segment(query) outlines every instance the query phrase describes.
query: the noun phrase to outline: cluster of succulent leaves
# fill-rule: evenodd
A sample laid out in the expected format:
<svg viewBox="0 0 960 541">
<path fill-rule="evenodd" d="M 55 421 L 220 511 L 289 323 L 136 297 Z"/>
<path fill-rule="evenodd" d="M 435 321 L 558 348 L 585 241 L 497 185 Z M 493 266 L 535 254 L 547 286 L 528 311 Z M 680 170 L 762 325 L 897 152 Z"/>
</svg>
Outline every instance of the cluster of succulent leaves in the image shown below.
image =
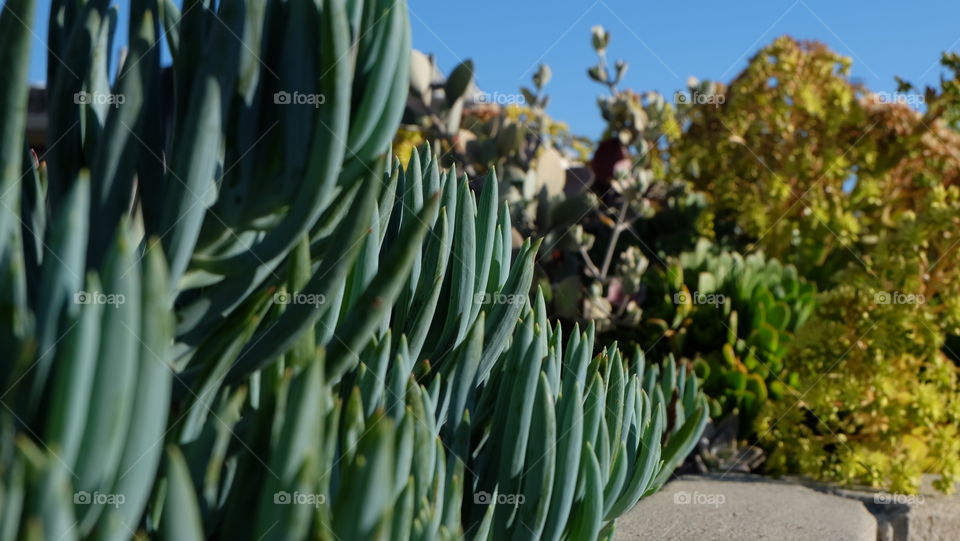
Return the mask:
<svg viewBox="0 0 960 541">
<path fill-rule="evenodd" d="M 897 94 L 874 93 L 849 79 L 850 60 L 817 43 L 782 37 L 760 50 L 729 84 L 692 80 L 671 102 L 655 92 L 639 93 L 619 88 L 627 67 L 621 60 L 608 65 L 609 32 L 595 27 L 592 38 L 598 61 L 587 74 L 609 92 L 597 102 L 607 127 L 594 149 L 588 182 L 567 183 L 549 199 L 526 194 L 513 223 L 521 234 L 544 237 L 544 250 L 537 262 L 536 282 L 543 286 L 549 311 L 564 321 L 596 320 L 598 335 L 677 356 L 700 373 L 715 419 L 739 414 L 741 438 L 764 447 L 771 454 L 765 470 L 910 491 L 916 490 L 922 473 L 940 473 L 939 486 L 948 491 L 960 475 L 957 394 L 960 383 L 960 252 L 956 233 L 960 220 L 960 59 L 945 54 L 940 87 L 919 90 L 902 80 Z M 724 295 L 719 306 L 674 301 L 712 293 Z M 925 102 L 921 111 L 902 102 L 903 97 Z"/>
<path fill-rule="evenodd" d="M 0 338 L 4 409 L 0 417 L 0 539 L 462 539 L 611 539 L 616 517 L 659 488 L 693 447 L 708 420 L 708 406 L 696 377 L 673 359 L 650 364 L 638 348 L 624 354 L 614 343 L 595 354 L 595 326 L 564 328 L 548 319 L 543 294 L 530 299 L 538 242 L 523 241 L 514 255 L 512 219 L 492 171 L 477 194 L 427 147 L 412 150 L 407 166 L 385 157 L 407 93 L 410 32 L 405 3 L 388 0 L 293 0 L 284 3 L 187 1 L 180 12 L 171 1 L 132 0 L 128 54 L 111 84 L 108 49 L 117 14 L 106 2 L 54 2 L 50 9 L 49 140 L 44 157 L 24 152 L 26 85 L 34 1 L 12 0 L 0 12 L 0 46 L 11 75 L 0 87 L 2 221 L 0 225 Z M 282 92 L 324 96 L 324 107 L 277 98 Z M 164 37 L 173 57 L 172 82 L 161 67 L 159 43 Z M 112 107 L 73 97 L 83 92 L 125 98 Z"/>
<path fill-rule="evenodd" d="M 623 281 L 622 295 L 636 298 L 643 288 L 641 303 L 626 307 L 641 330 L 642 346 L 646 351 L 668 351 L 679 358 L 689 360 L 704 383 L 704 388 L 710 397 L 712 418 L 720 419 L 735 413 L 739 414 L 743 435 L 749 435 L 754 419 L 767 398 L 780 399 L 788 393 L 787 387 L 796 385 L 797 375 L 785 366 L 784 358 L 790 348 L 793 334 L 807 320 L 814 308 L 815 287 L 800 277 L 794 267 L 783 265 L 758 253 L 744 257 L 738 253 L 721 250 L 702 238 L 695 249 L 664 260 L 664 265 L 655 265 L 642 275 L 636 272 L 644 266 L 621 265 L 619 276 L 631 278 Z"/>
</svg>

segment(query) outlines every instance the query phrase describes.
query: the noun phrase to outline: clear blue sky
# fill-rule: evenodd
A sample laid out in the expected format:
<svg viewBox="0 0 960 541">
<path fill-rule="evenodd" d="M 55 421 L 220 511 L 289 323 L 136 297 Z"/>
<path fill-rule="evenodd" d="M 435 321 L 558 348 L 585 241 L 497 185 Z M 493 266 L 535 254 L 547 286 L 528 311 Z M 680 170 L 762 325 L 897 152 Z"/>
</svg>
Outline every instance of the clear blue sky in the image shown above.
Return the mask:
<svg viewBox="0 0 960 541">
<path fill-rule="evenodd" d="M 554 76 L 548 90 L 552 100 L 549 110 L 555 118 L 569 122 L 574 132 L 596 137 L 603 127 L 594 101 L 602 89 L 588 79 L 585 72 L 594 60 L 589 34 L 591 25 L 602 24 L 613 34 L 609 57 L 626 59 L 631 65 L 624 85 L 639 90 L 657 90 L 668 95 L 685 86 L 686 77 L 730 81 L 757 49 L 781 34 L 822 41 L 854 60 L 853 76 L 875 91 L 893 91 L 895 74 L 919 84 L 934 84 L 941 73 L 937 64 L 941 51 L 960 49 L 960 4 L 957 0 L 869 1 L 843 0 L 759 0 L 734 2 L 613 0 L 409 0 L 415 48 L 436 54 L 441 69 L 446 73 L 462 59 L 472 58 L 476 64 L 478 81 L 483 91 L 512 93 L 528 82 L 539 61 L 550 64 Z M 45 40 L 48 2 L 41 0 L 37 18 L 45 22 L 38 26 L 31 80 L 44 80 L 44 59 L 41 40 Z M 119 0 L 122 15 L 129 0 Z M 119 31 L 127 35 L 123 23 Z"/>
</svg>

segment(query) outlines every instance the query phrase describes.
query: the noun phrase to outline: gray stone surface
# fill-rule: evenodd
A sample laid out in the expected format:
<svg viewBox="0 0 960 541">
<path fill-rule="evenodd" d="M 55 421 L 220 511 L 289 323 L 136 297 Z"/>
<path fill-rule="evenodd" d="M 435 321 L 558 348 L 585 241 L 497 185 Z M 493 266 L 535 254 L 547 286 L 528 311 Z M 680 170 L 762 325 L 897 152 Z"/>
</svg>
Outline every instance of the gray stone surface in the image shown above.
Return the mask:
<svg viewBox="0 0 960 541">
<path fill-rule="evenodd" d="M 632 510 L 617 520 L 615 541 L 651 540 L 702 541 L 719 540 L 834 541 L 877 541 L 877 521 L 860 501 L 821 492 L 800 485 L 749 475 L 730 475 L 722 478 L 718 476 L 685 476 L 668 484 L 658 493 L 642 501 Z"/>
<path fill-rule="evenodd" d="M 919 495 L 890 494 L 868 490 L 855 490 L 833 487 L 828 485 L 808 484 L 811 488 L 862 502 L 865 506 L 876 518 L 878 525 L 878 541 L 960 541 L 960 488 L 952 495 L 945 495 L 933 488 L 932 483 L 936 476 L 925 476 Z"/>
</svg>

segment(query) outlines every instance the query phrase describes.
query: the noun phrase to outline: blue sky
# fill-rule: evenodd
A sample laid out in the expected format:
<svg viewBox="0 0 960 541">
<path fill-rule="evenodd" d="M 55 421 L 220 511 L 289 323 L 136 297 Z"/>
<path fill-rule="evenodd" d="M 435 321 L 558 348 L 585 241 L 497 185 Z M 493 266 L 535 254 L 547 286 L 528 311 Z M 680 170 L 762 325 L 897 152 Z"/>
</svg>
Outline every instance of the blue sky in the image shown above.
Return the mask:
<svg viewBox="0 0 960 541">
<path fill-rule="evenodd" d="M 590 27 L 600 23 L 611 32 L 610 60 L 621 58 L 631 63 L 624 86 L 640 90 L 656 90 L 668 95 L 685 86 L 686 77 L 730 81 L 755 51 L 781 34 L 822 41 L 854 60 L 853 76 L 875 91 L 893 91 L 895 74 L 919 84 L 934 84 L 941 74 L 937 62 L 942 51 L 960 49 L 960 3 L 955 0 L 873 1 L 837 0 L 760 0 L 734 2 L 614 0 L 409 0 L 415 48 L 435 54 L 442 71 L 447 72 L 462 59 L 474 59 L 480 88 L 488 92 L 514 93 L 528 82 L 539 61 L 552 66 L 550 114 L 567 122 L 576 133 L 596 137 L 603 125 L 596 108 L 596 97 L 604 90 L 586 77 L 586 70 L 596 59 L 590 45 Z M 37 18 L 44 21 L 36 30 L 31 80 L 44 80 L 44 59 L 41 39 L 45 40 L 48 2 L 41 0 Z M 122 22 L 128 1 L 120 0 Z"/>
</svg>

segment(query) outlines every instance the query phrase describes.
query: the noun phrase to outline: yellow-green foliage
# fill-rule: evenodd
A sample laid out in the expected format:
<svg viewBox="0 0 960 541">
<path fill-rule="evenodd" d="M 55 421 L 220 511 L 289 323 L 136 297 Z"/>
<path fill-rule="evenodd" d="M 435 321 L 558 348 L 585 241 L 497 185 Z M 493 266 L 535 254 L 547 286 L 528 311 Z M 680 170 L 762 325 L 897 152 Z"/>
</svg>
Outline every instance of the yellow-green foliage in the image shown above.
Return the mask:
<svg viewBox="0 0 960 541">
<path fill-rule="evenodd" d="M 799 331 L 784 359 L 785 370 L 798 374 L 799 386 L 783 399 L 769 401 L 757 421 L 761 442 L 770 451 L 769 470 L 802 474 L 845 483 L 860 483 L 906 491 L 916 490 L 922 473 L 940 473 L 942 489 L 960 478 L 960 402 L 956 355 L 944 344 L 949 336 L 960 334 L 960 238 L 960 137 L 955 130 L 959 102 L 956 77 L 921 95 L 904 83 L 901 90 L 927 103 L 923 113 L 848 81 L 850 61 L 819 44 L 800 42 L 784 36 L 760 51 L 724 92 L 724 104 L 696 107 L 689 111 L 690 124 L 682 139 L 671 148 L 674 169 L 712 197 L 718 239 L 748 251 L 758 248 L 796 266 L 823 289 L 813 316 Z M 943 65 L 957 73 L 960 64 L 946 56 Z"/>
<path fill-rule="evenodd" d="M 873 244 L 862 253 L 862 266 L 853 266 L 836 277 L 841 285 L 821 297 L 815 317 L 799 333 L 786 363 L 800 374 L 799 395 L 768 405 L 758 426 L 765 444 L 774 449 L 767 467 L 780 471 L 793 471 L 846 483 L 862 483 L 904 491 L 916 491 L 921 473 L 942 474 L 938 486 L 947 491 L 960 476 L 960 390 L 957 367 L 944 349 L 944 336 L 958 333 L 958 294 L 960 267 L 956 230 L 960 222 L 960 188 L 937 184 L 927 189 L 915 188 L 910 207 L 892 215 L 897 226 L 882 229 Z"/>
<path fill-rule="evenodd" d="M 865 484 L 907 492 L 917 491 L 920 474 L 930 472 L 943 475 L 937 485 L 946 491 L 960 476 L 960 400 L 956 367 L 940 350 L 942 343 L 934 308 L 923 304 L 896 304 L 883 302 L 888 292 L 875 288 L 844 285 L 822 295 L 815 318 L 799 331 L 788 361 L 800 374 L 799 390 L 793 397 L 768 402 L 757 425 L 764 444 L 772 451 L 766 468 L 773 471 L 799 473 L 847 484 Z"/>
<path fill-rule="evenodd" d="M 714 197 L 718 217 L 730 219 L 750 238 L 762 238 L 764 250 L 778 259 L 795 250 L 802 252 L 795 259 L 816 264 L 838 243 L 831 232 L 846 242 L 855 238 L 860 228 L 844 200 L 843 185 L 859 158 L 856 148 L 851 149 L 864 132 L 866 112 L 857 99 L 855 87 L 845 78 L 851 62 L 818 43 L 801 43 L 784 36 L 760 51 L 726 90 L 722 106 L 700 106 L 689 112 L 691 124 L 680 144 L 673 151 L 680 172 Z"/>
<path fill-rule="evenodd" d="M 723 92 L 723 104 L 693 107 L 688 113 L 690 124 L 682 139 L 670 148 L 675 172 L 712 196 L 720 232 L 735 235 L 738 245 L 751 250 L 755 245 L 774 257 L 793 264 L 823 287 L 835 283 L 833 273 L 864 258 L 861 252 L 871 249 L 878 237 L 899 226 L 899 212 L 916 210 L 930 186 L 960 184 L 960 136 L 947 125 L 959 101 L 951 81 L 944 82 L 940 90 L 921 95 L 905 84 L 906 96 L 928 104 L 924 115 L 897 100 L 893 94 L 875 94 L 847 79 L 851 61 L 822 45 L 783 37 L 761 50 Z"/>
<path fill-rule="evenodd" d="M 895 214 L 894 224 L 877 237 L 875 245 L 863 253 L 863 261 L 866 266 L 865 273 L 886 288 L 922 296 L 931 314 L 934 328 L 944 333 L 960 334 L 960 245 L 960 186 L 946 186 L 938 184 L 918 192 L 911 209 Z"/>
</svg>

